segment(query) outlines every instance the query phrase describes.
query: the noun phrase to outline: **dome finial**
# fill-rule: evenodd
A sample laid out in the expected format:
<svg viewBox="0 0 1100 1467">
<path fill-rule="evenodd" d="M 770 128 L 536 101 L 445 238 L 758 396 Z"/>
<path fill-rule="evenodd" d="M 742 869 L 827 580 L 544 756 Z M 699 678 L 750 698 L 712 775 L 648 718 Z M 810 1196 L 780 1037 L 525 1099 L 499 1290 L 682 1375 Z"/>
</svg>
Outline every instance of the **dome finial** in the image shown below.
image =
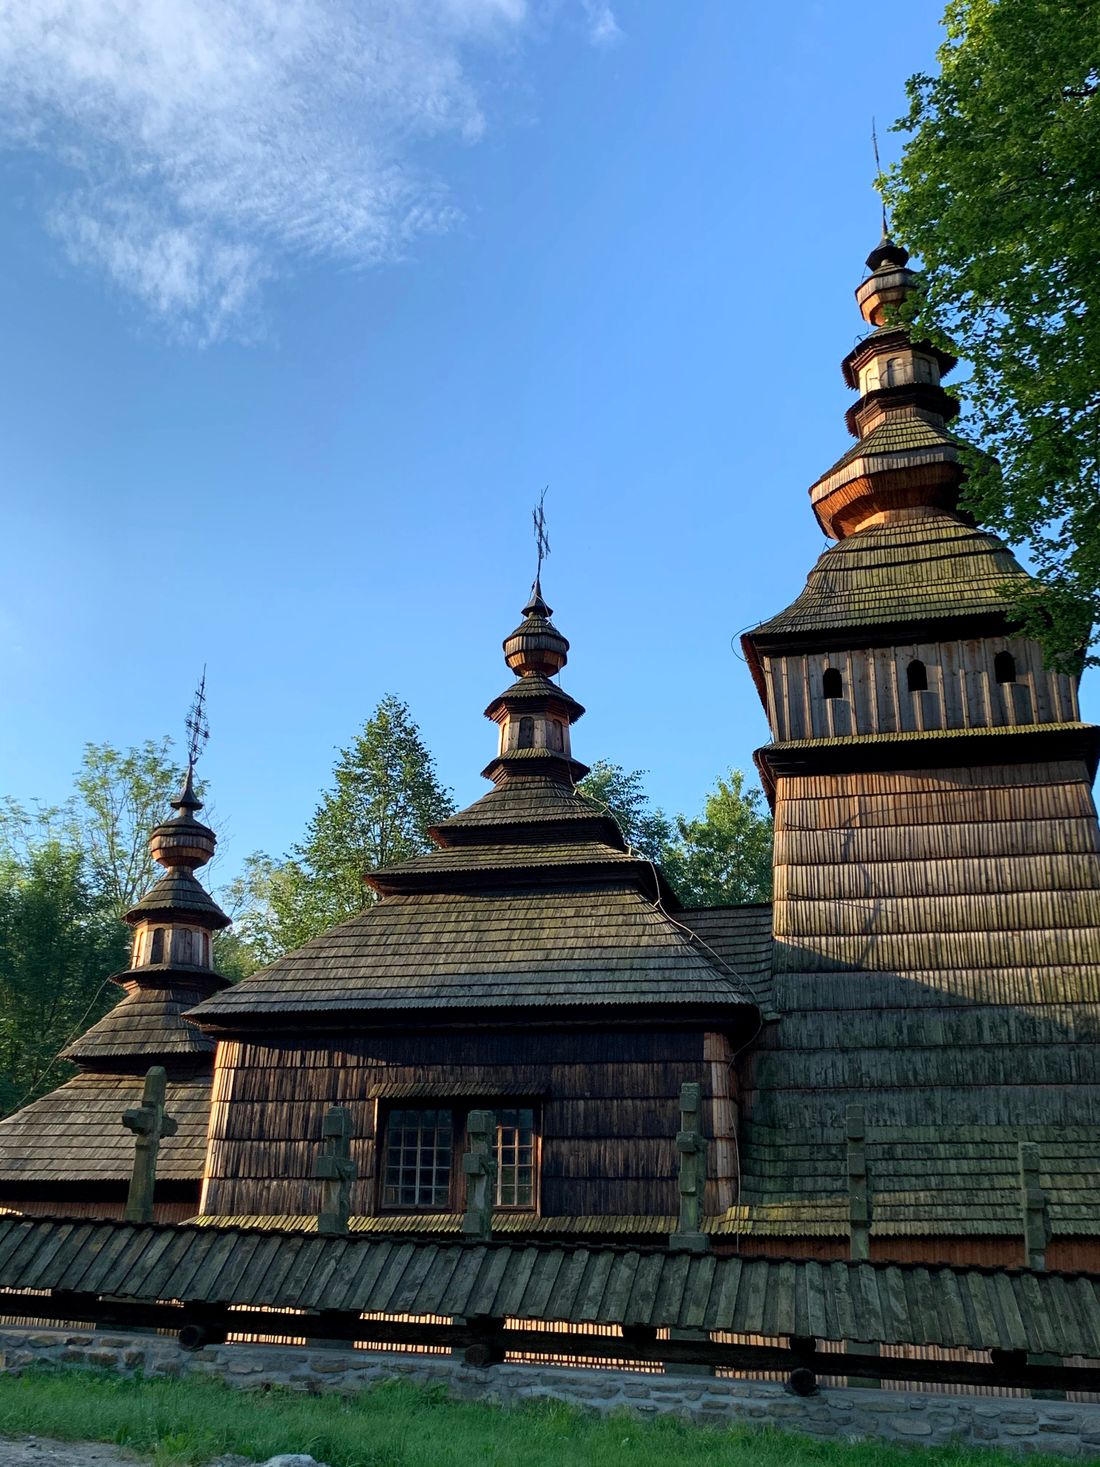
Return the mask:
<svg viewBox="0 0 1100 1467">
<path fill-rule="evenodd" d="M 183 785 L 179 794 L 169 801 L 171 808 L 192 813 L 203 808 L 203 802 L 197 795 L 194 788 L 194 761 L 189 759 Z"/>
</svg>

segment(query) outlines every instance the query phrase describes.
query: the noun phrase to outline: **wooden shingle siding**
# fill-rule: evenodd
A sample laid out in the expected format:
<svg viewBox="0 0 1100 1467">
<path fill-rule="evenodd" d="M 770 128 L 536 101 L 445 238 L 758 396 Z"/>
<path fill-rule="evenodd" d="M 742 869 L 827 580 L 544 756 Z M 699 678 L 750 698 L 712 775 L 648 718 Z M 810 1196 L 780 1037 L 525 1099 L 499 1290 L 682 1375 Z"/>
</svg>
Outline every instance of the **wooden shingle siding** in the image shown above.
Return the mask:
<svg viewBox="0 0 1100 1467">
<path fill-rule="evenodd" d="M 452 1092 L 457 1104 L 470 1084 L 501 1098 L 539 1096 L 541 1156 L 540 1203 L 545 1214 L 672 1215 L 677 1208 L 675 1138 L 681 1084 L 705 1076 L 704 1033 L 692 1030 L 548 1029 L 493 1032 L 409 1032 L 352 1037 L 304 1046 L 293 1038 L 221 1043 L 213 1092 L 204 1212 L 218 1215 L 304 1213 L 314 1210 L 317 1184 L 311 1179 L 324 1115 L 330 1104 L 346 1105 L 353 1118 L 352 1152 L 360 1172 L 351 1197 L 353 1214 L 373 1212 L 377 1185 L 376 1093 L 382 1088 L 429 1086 L 435 1098 Z"/>
<path fill-rule="evenodd" d="M 936 1267 L 703 1256 L 570 1244 L 440 1242 L 359 1237 L 334 1238 L 217 1228 L 41 1221 L 0 1217 L 0 1289 L 102 1292 L 134 1299 L 362 1314 L 482 1318 L 723 1331 L 738 1335 L 963 1348 L 1043 1351 L 1062 1356 L 1100 1357 L 1100 1280 L 1089 1276 Z"/>
<path fill-rule="evenodd" d="M 1094 807 L 1084 766 L 1071 761 L 780 777 L 777 786 L 774 1004 L 782 1020 L 765 1028 L 744 1065 L 743 1203 L 821 1217 L 846 1191 L 843 1128 L 847 1105 L 866 1106 L 873 1236 L 1020 1233 L 1018 1142 L 1036 1142 L 1055 1236 L 1095 1231 L 1100 1196 L 1100 868 Z"/>
</svg>

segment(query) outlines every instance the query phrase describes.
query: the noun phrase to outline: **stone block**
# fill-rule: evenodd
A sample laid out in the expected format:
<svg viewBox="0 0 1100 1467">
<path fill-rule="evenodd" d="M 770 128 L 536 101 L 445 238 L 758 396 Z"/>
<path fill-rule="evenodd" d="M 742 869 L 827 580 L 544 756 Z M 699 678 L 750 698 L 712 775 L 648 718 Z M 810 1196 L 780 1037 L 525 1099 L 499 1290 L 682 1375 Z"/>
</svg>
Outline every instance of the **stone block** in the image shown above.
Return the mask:
<svg viewBox="0 0 1100 1467">
<path fill-rule="evenodd" d="M 930 1421 L 916 1419 L 908 1416 L 894 1416 L 888 1419 L 886 1424 L 890 1432 L 905 1437 L 922 1437 L 931 1436 L 933 1428 Z"/>
</svg>

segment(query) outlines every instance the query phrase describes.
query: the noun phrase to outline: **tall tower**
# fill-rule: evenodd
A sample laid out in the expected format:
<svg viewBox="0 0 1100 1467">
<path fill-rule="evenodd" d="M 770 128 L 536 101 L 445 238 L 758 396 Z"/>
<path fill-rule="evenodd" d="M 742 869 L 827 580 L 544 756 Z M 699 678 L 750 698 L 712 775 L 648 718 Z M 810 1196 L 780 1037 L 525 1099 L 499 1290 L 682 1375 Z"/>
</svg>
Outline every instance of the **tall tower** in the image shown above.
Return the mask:
<svg viewBox="0 0 1100 1467">
<path fill-rule="evenodd" d="M 1019 1261 L 1018 1143 L 1038 1142 L 1052 1234 L 1051 1264 L 1100 1267 L 1100 1049 L 1100 843 L 1092 794 L 1100 731 L 1079 721 L 1076 678 L 1045 669 L 1039 645 L 1014 631 L 1004 588 L 1027 575 L 1004 545 L 959 511 L 960 447 L 947 426 L 958 408 L 940 383 L 955 359 L 886 319 L 915 283 L 906 252 L 885 237 L 870 255 L 856 298 L 870 330 L 842 362 L 845 380 L 859 395 L 846 417 L 856 444 L 810 488 L 811 505 L 832 546 L 821 556 L 794 604 L 743 638 L 773 737 L 756 758 L 775 811 L 775 1023 L 767 1025 L 746 1068 L 743 1200 L 764 1220 L 753 1231 L 813 1240 L 816 1251 L 840 1251 L 845 1230 L 844 1108 L 861 1102 L 869 1122 L 873 1254 L 880 1256 Z"/>
</svg>

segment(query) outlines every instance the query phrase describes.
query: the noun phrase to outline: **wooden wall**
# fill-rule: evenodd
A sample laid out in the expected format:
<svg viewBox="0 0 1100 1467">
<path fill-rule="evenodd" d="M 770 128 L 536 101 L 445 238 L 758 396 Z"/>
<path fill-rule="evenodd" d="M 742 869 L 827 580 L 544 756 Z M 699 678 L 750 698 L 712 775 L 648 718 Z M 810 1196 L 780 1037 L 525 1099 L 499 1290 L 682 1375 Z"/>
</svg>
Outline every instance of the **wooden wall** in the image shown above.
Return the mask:
<svg viewBox="0 0 1100 1467">
<path fill-rule="evenodd" d="M 377 1087 L 461 1092 L 470 1083 L 497 1089 L 502 1097 L 536 1095 L 541 1113 L 541 1215 L 673 1215 L 678 1209 L 676 1138 L 680 1084 L 691 1079 L 703 1082 L 707 1094 L 714 1051 L 700 1032 L 549 1031 L 532 1029 L 503 1032 L 395 1032 L 374 1036 L 300 1036 L 218 1044 L 203 1212 L 216 1215 L 311 1213 L 318 1208 L 318 1185 L 311 1180 L 325 1110 L 334 1103 L 349 1106 L 353 1117 L 353 1154 L 360 1169 L 351 1208 L 358 1215 L 376 1211 L 378 1101 L 371 1096 Z M 491 1102 L 474 1096 L 454 1102 L 471 1108 Z M 399 1104 L 433 1103 L 409 1097 Z"/>
<path fill-rule="evenodd" d="M 778 741 L 859 734 L 956 728 L 1014 726 L 1042 722 L 1071 722 L 1079 718 L 1075 679 L 1045 670 L 1038 643 L 1020 638 L 985 638 L 883 647 L 839 650 L 765 658 L 769 714 L 773 735 Z M 997 683 L 993 658 L 1002 650 L 1015 657 L 1017 682 Z M 927 691 L 909 692 L 906 669 L 915 658 L 926 666 Z M 826 668 L 834 668 L 841 674 L 842 696 L 825 699 L 821 683 Z"/>
<path fill-rule="evenodd" d="M 851 1102 L 865 1105 L 874 1216 L 933 1234 L 1002 1233 L 1018 1214 L 1017 1145 L 1021 1139 L 1037 1141 L 1056 1228 L 1100 1231 L 1100 847 L 1089 777 L 1083 763 L 780 777 L 776 801 L 775 1001 L 783 1019 L 767 1026 L 744 1063 L 743 1201 L 813 1207 L 845 1193 L 844 1111 Z"/>
</svg>

